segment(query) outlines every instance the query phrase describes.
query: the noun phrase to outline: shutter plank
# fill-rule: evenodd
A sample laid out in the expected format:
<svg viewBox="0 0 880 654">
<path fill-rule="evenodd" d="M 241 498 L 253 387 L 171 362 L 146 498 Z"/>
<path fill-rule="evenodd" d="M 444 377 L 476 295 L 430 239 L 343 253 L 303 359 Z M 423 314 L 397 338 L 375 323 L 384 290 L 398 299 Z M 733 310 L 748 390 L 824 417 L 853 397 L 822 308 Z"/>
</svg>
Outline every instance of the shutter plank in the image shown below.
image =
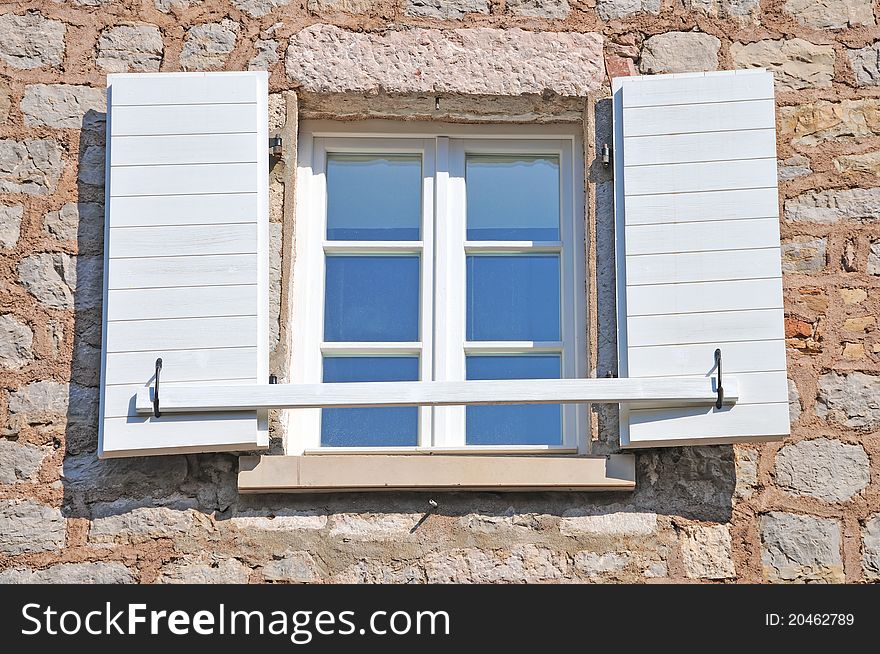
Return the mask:
<svg viewBox="0 0 880 654">
<path fill-rule="evenodd" d="M 190 105 L 180 104 L 168 106 L 122 106 L 113 108 L 112 127 L 112 137 L 123 136 L 171 135 L 250 133 L 254 131 L 257 120 L 257 104 Z"/>
<path fill-rule="evenodd" d="M 134 259 L 110 259 L 109 266 L 110 289 L 170 287 L 202 285 L 207 286 L 253 284 L 257 275 L 258 257 L 254 254 L 212 256 L 162 257 Z"/>
<path fill-rule="evenodd" d="M 231 254 L 256 254 L 258 246 L 258 229 L 256 223 L 227 225 L 220 223 L 207 229 L 203 226 L 177 226 L 110 228 L 110 258 L 151 257 L 164 257 Z"/>
<path fill-rule="evenodd" d="M 735 77 L 702 75 L 677 77 L 659 76 L 638 78 L 638 82 L 627 86 L 626 90 L 628 107 L 648 107 L 686 104 L 749 101 L 757 99 L 774 99 L 773 78 L 757 70 L 735 70 Z"/>
<path fill-rule="evenodd" d="M 663 193 L 685 193 L 724 190 L 731 190 L 768 187 L 768 179 L 776 175 L 777 161 L 773 159 L 753 159 L 729 161 L 653 165 L 626 167 L 624 175 L 624 188 L 627 196 Z"/>
<path fill-rule="evenodd" d="M 624 153 L 626 166 L 713 161 L 729 161 L 765 157 L 775 157 L 775 131 L 771 129 L 762 129 L 702 134 L 681 134 L 634 137 L 624 139 Z"/>
<path fill-rule="evenodd" d="M 720 341 L 708 343 L 690 343 L 682 345 L 641 346 L 628 348 L 628 365 L 629 375 L 633 377 L 656 377 L 690 375 L 707 375 L 714 367 L 714 350 L 721 347 L 724 359 L 723 368 L 725 373 L 734 374 L 763 371 L 786 370 L 785 342 L 781 339 L 764 341 Z"/>
<path fill-rule="evenodd" d="M 118 137 L 111 152 L 111 166 L 119 166 L 173 164 L 204 164 L 219 161 L 234 163 L 257 163 L 258 159 L 257 145 L 252 134 L 198 134 L 166 136 L 142 136 Z"/>
<path fill-rule="evenodd" d="M 110 227 L 162 226 L 179 225 L 211 225 L 217 223 L 256 223 L 255 218 L 258 214 L 258 193 L 219 193 L 207 195 L 194 195 L 111 197 L 109 203 Z"/>
<path fill-rule="evenodd" d="M 657 225 L 639 225 L 626 227 L 627 256 L 651 254 L 665 254 L 723 250 L 756 249 L 765 247 L 768 242 L 779 239 L 779 222 L 776 217 L 767 218 Z"/>
<path fill-rule="evenodd" d="M 719 340 L 722 333 L 725 340 L 738 341 L 770 340 L 779 336 L 776 328 L 777 322 L 783 319 L 783 309 L 761 309 L 719 312 L 642 316 L 629 317 L 627 325 L 627 334 L 629 346 L 634 347 L 656 345 L 675 345 L 693 343 L 709 343 Z"/>
<path fill-rule="evenodd" d="M 687 222 L 723 221 L 772 217 L 778 219 L 778 193 L 775 187 L 758 189 L 747 189 L 679 194 L 664 194 L 629 196 L 626 200 L 626 226 L 648 224 L 661 224 Z"/>
<path fill-rule="evenodd" d="M 120 352 L 146 350 L 158 351 L 197 348 L 247 347 L 257 345 L 257 320 L 255 316 L 237 317 L 164 319 L 109 322 L 107 326 L 106 348 L 108 352 Z"/>
<path fill-rule="evenodd" d="M 236 285 L 238 286 L 187 287 L 140 289 L 121 289 L 108 291 L 108 321 L 168 318 L 188 318 L 245 315 L 257 315 L 258 307 L 254 285 Z"/>
<path fill-rule="evenodd" d="M 258 80 L 253 74 L 238 72 L 217 72 L 219 73 L 155 74 L 138 74 L 136 83 L 114 84 L 112 88 L 112 104 L 114 109 L 127 105 L 183 104 L 206 104 L 255 103 L 260 93 Z"/>
<path fill-rule="evenodd" d="M 144 384 L 152 377 L 156 358 L 163 357 L 163 367 L 160 379 L 168 382 L 191 381 L 208 381 L 228 378 L 243 379 L 257 379 L 257 368 L 258 352 L 256 347 L 238 347 L 234 348 L 204 348 L 189 350 L 175 350 L 172 356 L 169 352 L 159 351 L 108 353 L 105 368 L 106 385 L 137 384 Z"/>
<path fill-rule="evenodd" d="M 681 314 L 700 312 L 729 311 L 740 310 L 744 305 L 757 309 L 781 308 L 783 304 L 782 297 L 782 278 L 768 278 L 728 281 L 719 281 L 633 286 L 626 288 L 631 308 L 628 312 L 629 317 L 648 315 Z"/>
<path fill-rule="evenodd" d="M 714 103 L 706 104 L 679 105 L 633 108 L 623 110 L 623 137 L 704 132 L 733 132 L 741 130 L 764 129 L 775 129 L 773 114 L 774 100 L 757 100 L 726 103 L 723 111 L 719 113 L 719 105 Z"/>
<path fill-rule="evenodd" d="M 116 197 L 136 195 L 165 195 L 227 193 L 249 193 L 255 188 L 259 174 L 259 164 L 243 163 L 225 163 L 157 166 L 127 166 L 114 168 L 111 176 L 110 193 Z"/>
<path fill-rule="evenodd" d="M 767 278 L 781 277 L 781 264 L 779 244 L 762 249 L 712 252 L 679 253 L 635 256 L 626 258 L 626 281 L 629 286 L 645 284 L 661 284 Z"/>
</svg>

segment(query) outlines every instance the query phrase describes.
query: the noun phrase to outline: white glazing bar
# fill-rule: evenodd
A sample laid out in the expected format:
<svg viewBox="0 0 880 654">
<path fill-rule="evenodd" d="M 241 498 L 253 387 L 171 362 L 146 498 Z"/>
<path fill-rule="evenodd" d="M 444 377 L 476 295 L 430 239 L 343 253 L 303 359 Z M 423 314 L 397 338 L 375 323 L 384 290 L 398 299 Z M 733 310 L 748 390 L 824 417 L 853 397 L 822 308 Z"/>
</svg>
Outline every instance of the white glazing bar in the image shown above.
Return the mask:
<svg viewBox="0 0 880 654">
<path fill-rule="evenodd" d="M 422 406 L 566 403 L 602 403 L 639 402 L 643 404 L 662 404 L 670 406 L 709 405 L 717 400 L 715 377 L 688 379 L 547 379 L 525 380 L 484 380 L 449 382 L 378 382 L 182 387 L 160 388 L 160 410 L 164 413 L 183 413 L 207 411 L 236 411 L 275 408 L 281 409 L 327 407 Z M 153 387 L 138 390 L 136 405 L 138 414 L 150 414 L 153 410 Z M 735 404 L 739 395 L 739 388 L 735 378 L 724 378 L 724 404 Z"/>
</svg>

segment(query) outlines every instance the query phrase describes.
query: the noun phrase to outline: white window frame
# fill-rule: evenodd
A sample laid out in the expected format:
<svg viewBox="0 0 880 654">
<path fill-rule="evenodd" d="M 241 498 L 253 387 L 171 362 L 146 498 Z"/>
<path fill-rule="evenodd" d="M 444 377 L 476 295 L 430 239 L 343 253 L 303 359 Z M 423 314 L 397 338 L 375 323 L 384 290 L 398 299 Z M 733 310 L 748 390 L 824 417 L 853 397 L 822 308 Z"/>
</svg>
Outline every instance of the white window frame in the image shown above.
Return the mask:
<svg viewBox="0 0 880 654">
<path fill-rule="evenodd" d="M 378 120 L 357 122 L 306 121 L 299 124 L 296 190 L 296 215 L 291 313 L 292 338 L 291 383 L 313 384 L 322 382 L 322 354 L 407 354 L 420 356 L 420 380 L 464 381 L 466 354 L 561 352 L 562 378 L 586 378 L 588 368 L 587 341 L 585 205 L 582 136 L 573 125 L 461 125 Z M 421 254 L 420 342 L 411 343 L 323 343 L 324 258 L 328 252 L 340 254 L 371 253 Z M 478 252 L 516 253 L 561 252 L 561 341 L 552 343 L 520 342 L 465 342 L 466 255 Z M 423 159 L 421 241 L 326 241 L 326 153 L 420 153 Z M 550 154 L 560 157 L 561 242 L 465 242 L 465 197 L 464 170 L 466 154 Z M 563 443 L 559 445 L 465 445 L 465 406 L 419 407 L 419 445 L 412 447 L 320 447 L 320 409 L 297 409 L 286 412 L 288 432 L 287 454 L 404 453 L 424 452 L 503 453 L 587 453 L 589 426 L 586 404 L 563 404 Z"/>
</svg>

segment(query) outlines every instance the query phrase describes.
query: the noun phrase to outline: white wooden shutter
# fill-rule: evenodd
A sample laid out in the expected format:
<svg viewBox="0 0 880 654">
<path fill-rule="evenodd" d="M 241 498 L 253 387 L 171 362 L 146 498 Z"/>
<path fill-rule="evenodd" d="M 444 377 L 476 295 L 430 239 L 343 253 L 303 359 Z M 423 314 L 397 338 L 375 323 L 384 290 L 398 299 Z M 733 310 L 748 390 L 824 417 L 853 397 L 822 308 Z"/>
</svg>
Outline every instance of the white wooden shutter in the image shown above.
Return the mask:
<svg viewBox="0 0 880 654">
<path fill-rule="evenodd" d="M 268 382 L 268 273 L 268 84 L 264 72 L 124 74 L 108 76 L 107 162 L 102 384 L 99 452 L 102 457 L 251 449 L 268 446 L 266 412 L 210 413 L 142 417 L 135 414 L 136 391 L 153 383 L 156 358 L 163 358 L 159 391 L 178 385 L 247 384 Z"/>
<path fill-rule="evenodd" d="M 781 437 L 789 433 L 778 213 L 773 77 L 763 69 L 621 78 L 613 80 L 615 128 L 615 187 L 618 293 L 619 375 L 633 378 L 693 376 L 714 377 L 714 349 L 722 350 L 723 375 L 738 378 L 740 400 L 731 407 L 653 408 L 637 404 L 621 405 L 621 444 L 626 447 L 732 443 Z"/>
</svg>

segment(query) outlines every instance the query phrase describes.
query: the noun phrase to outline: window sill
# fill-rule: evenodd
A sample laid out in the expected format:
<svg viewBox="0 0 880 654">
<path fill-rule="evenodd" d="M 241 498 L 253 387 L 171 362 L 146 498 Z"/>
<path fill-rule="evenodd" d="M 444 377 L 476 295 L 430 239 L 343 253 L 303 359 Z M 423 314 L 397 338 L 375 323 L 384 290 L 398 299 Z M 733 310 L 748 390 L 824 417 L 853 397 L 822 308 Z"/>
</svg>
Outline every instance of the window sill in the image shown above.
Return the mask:
<svg viewBox="0 0 880 654">
<path fill-rule="evenodd" d="M 632 491 L 635 487 L 635 457 L 629 454 L 618 454 L 605 457 L 527 455 L 522 456 L 472 455 L 403 455 L 367 454 L 287 456 L 271 455 L 240 457 L 239 493 L 319 492 L 415 490 L 432 491 Z"/>
</svg>

